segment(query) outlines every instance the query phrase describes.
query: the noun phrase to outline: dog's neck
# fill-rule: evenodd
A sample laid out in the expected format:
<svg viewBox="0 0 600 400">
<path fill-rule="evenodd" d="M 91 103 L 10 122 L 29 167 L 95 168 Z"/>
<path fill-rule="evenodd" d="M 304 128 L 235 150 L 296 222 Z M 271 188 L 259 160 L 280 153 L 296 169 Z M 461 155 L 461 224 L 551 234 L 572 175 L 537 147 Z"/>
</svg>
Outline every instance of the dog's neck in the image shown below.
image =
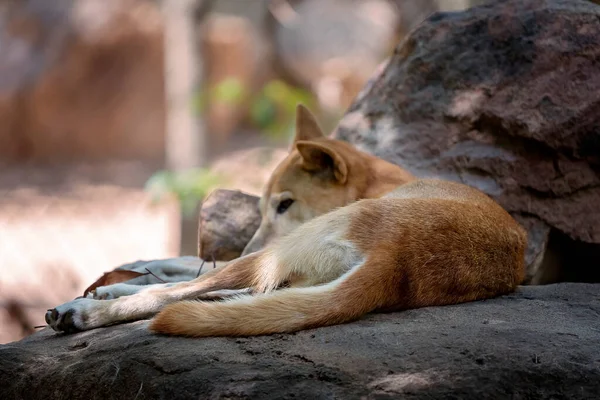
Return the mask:
<svg viewBox="0 0 600 400">
<path fill-rule="evenodd" d="M 383 196 L 400 186 L 416 179 L 411 173 L 396 165 L 379 158 L 372 156 L 368 156 L 356 165 L 360 172 L 356 174 L 357 178 L 355 184 L 358 190 L 358 196 L 357 200 L 361 199 L 378 198 Z"/>
</svg>

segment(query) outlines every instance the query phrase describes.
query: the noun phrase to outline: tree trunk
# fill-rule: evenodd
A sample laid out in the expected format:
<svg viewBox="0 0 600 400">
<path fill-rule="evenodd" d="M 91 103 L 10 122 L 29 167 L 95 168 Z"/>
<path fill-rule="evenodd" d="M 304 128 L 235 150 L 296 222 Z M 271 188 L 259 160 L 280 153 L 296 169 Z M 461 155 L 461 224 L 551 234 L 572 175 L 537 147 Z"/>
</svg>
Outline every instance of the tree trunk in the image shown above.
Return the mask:
<svg viewBox="0 0 600 400">
<path fill-rule="evenodd" d="M 202 62 L 198 44 L 198 34 L 195 29 L 194 18 L 194 11 L 198 2 L 194 0 L 162 0 L 162 6 L 164 15 L 165 31 L 165 80 L 167 100 L 167 132 L 166 157 L 168 170 L 179 171 L 204 165 L 206 158 L 206 139 L 200 118 L 194 113 L 193 100 L 196 89 L 200 86 Z"/>
</svg>

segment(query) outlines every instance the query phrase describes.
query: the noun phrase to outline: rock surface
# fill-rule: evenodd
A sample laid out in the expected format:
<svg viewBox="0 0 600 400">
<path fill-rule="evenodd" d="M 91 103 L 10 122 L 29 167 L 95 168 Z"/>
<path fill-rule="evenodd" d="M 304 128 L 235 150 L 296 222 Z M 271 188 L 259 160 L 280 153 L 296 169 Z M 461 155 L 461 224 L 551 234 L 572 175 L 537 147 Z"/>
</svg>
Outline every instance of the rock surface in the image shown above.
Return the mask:
<svg viewBox="0 0 600 400">
<path fill-rule="evenodd" d="M 511 0 L 495 2 L 460 13 L 435 13 L 396 48 L 394 55 L 361 93 L 340 123 L 334 136 L 349 141 L 366 150 L 402 166 L 419 176 L 438 176 L 467 183 L 488 193 L 516 216 L 529 219 L 531 242 L 536 244 L 528 253 L 529 261 L 535 260 L 548 241 L 550 228 L 576 241 L 600 245 L 600 86 L 600 7 L 585 0 Z M 531 279 L 539 265 L 535 265 L 528 271 Z"/>
<path fill-rule="evenodd" d="M 337 398 L 351 399 L 368 398 L 457 398 L 464 399 L 549 398 L 594 399 L 600 391 L 600 286 L 589 284 L 559 284 L 555 285 L 522 287 L 517 293 L 497 299 L 455 306 L 437 307 L 390 314 L 371 315 L 355 323 L 300 332 L 296 334 L 246 338 L 214 338 L 202 339 L 168 338 L 151 334 L 145 329 L 147 322 L 141 322 L 64 336 L 45 330 L 17 343 L 0 346 L 0 399 L 105 399 L 108 392 L 110 398 L 142 398 L 187 399 L 191 398 L 314 399 Z"/>
<path fill-rule="evenodd" d="M 198 256 L 204 260 L 229 261 L 239 257 L 260 225 L 260 212 L 258 207 L 259 197 L 232 190 L 224 190 L 220 189 L 211 193 L 203 203 L 200 213 L 198 232 Z"/>
</svg>

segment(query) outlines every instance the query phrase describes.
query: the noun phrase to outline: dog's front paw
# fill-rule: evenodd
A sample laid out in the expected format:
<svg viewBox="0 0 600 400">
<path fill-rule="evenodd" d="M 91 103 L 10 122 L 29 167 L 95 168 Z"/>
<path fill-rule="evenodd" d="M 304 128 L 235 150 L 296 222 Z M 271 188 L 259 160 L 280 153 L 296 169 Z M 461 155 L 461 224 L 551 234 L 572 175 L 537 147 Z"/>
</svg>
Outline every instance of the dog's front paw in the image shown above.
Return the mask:
<svg viewBox="0 0 600 400">
<path fill-rule="evenodd" d="M 132 295 L 137 293 L 142 290 L 145 286 L 125 284 L 123 283 L 119 283 L 111 285 L 98 287 L 88 293 L 87 298 L 97 300 L 108 300 L 115 299 L 120 297 Z"/>
<path fill-rule="evenodd" d="M 100 300 L 108 300 L 113 299 L 115 298 L 113 294 L 110 290 L 106 289 L 110 287 L 108 286 L 102 286 L 94 289 L 88 292 L 87 296 L 85 297 L 89 299 Z"/>
<path fill-rule="evenodd" d="M 90 313 L 93 308 L 93 303 L 98 301 L 84 298 L 79 298 L 47 311 L 45 318 L 46 322 L 51 328 L 57 332 L 73 333 L 93 328 L 88 322 L 90 318 Z"/>
</svg>

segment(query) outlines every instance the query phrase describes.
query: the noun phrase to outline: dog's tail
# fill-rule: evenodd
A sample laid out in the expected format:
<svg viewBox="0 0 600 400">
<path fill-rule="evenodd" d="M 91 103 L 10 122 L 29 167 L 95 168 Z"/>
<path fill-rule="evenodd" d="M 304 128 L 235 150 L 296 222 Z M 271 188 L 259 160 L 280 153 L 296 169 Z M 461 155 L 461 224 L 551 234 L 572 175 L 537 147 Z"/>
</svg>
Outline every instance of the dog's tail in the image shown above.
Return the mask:
<svg viewBox="0 0 600 400">
<path fill-rule="evenodd" d="M 265 294 L 243 296 L 221 302 L 209 302 L 187 301 L 175 303 L 167 306 L 151 322 L 150 329 L 158 333 L 196 337 L 211 336 L 247 336 L 291 332 L 309 328 L 338 324 L 358 319 L 362 315 L 388 304 L 390 287 L 378 279 L 370 272 L 365 270 L 365 264 L 361 264 L 336 280 L 327 284 L 312 287 L 283 289 Z"/>
</svg>

